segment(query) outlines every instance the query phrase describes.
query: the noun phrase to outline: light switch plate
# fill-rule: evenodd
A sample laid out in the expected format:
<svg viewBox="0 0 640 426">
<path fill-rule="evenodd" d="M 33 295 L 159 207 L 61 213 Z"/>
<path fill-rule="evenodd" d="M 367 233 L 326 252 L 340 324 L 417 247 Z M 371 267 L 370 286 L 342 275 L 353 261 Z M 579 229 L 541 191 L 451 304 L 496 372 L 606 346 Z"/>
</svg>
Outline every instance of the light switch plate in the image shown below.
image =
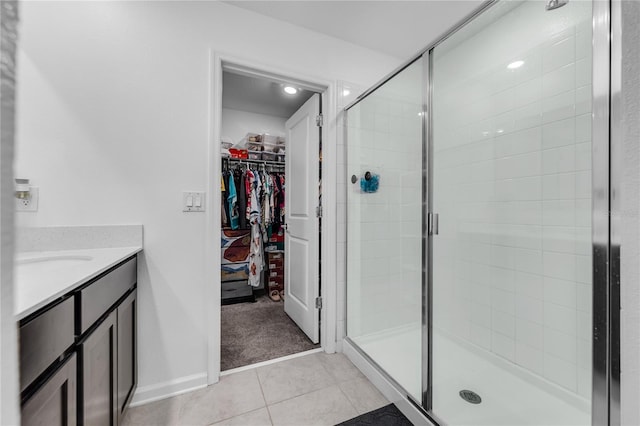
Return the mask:
<svg viewBox="0 0 640 426">
<path fill-rule="evenodd" d="M 35 212 L 38 210 L 39 196 L 39 188 L 33 186 L 29 188 L 29 197 L 25 199 L 15 199 L 16 211 L 21 212 Z"/>
<path fill-rule="evenodd" d="M 183 194 L 183 212 L 204 212 L 206 207 L 205 198 L 205 192 L 191 191 L 184 191 Z M 197 200 L 200 200 L 200 205 L 198 206 Z"/>
</svg>

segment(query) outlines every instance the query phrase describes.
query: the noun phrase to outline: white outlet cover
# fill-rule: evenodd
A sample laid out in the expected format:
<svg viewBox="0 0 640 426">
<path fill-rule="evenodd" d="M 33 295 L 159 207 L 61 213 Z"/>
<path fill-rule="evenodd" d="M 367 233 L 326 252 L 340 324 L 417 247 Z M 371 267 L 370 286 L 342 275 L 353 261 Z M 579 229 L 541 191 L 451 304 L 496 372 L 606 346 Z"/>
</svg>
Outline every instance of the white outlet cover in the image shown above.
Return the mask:
<svg viewBox="0 0 640 426">
<path fill-rule="evenodd" d="M 205 192 L 197 191 L 184 191 L 182 199 L 183 212 L 204 212 L 206 207 L 205 196 Z M 198 208 L 196 205 L 196 200 L 199 196 L 200 200 L 200 205 Z M 191 196 L 191 202 L 192 206 L 188 206 L 187 200 Z"/>
<path fill-rule="evenodd" d="M 39 187 L 30 187 L 30 194 L 29 198 L 25 199 L 15 199 L 16 211 L 21 212 L 35 212 L 38 210 L 39 198 Z"/>
</svg>

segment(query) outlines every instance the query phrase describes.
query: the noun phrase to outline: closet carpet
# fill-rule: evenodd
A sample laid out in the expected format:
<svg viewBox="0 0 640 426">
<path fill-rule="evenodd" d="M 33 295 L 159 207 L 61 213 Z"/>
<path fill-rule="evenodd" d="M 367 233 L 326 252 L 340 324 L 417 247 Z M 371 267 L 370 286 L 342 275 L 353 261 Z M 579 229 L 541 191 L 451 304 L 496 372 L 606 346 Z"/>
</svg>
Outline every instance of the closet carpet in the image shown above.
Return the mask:
<svg viewBox="0 0 640 426">
<path fill-rule="evenodd" d="M 241 303 L 221 306 L 221 370 L 223 371 L 288 355 L 316 348 L 320 346 L 311 342 L 308 338 L 285 313 L 283 302 L 274 302 L 268 296 L 258 297 L 256 303 Z"/>
</svg>

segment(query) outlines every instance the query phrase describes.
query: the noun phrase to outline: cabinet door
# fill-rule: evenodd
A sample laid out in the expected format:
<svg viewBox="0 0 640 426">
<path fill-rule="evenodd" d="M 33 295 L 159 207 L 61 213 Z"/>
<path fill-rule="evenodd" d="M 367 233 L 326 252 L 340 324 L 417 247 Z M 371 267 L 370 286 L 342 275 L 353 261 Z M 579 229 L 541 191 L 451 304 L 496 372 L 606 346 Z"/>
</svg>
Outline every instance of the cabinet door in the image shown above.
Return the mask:
<svg viewBox="0 0 640 426">
<path fill-rule="evenodd" d="M 117 370 L 118 378 L 117 382 L 118 394 L 118 407 L 119 425 L 137 384 L 137 290 L 133 290 L 129 295 L 117 308 L 118 322 L 118 361 Z"/>
<path fill-rule="evenodd" d="M 76 426 L 77 381 L 76 376 L 76 356 L 74 353 L 54 375 L 45 382 L 24 404 L 21 411 L 21 424 L 24 426 Z"/>
<path fill-rule="evenodd" d="M 117 384 L 116 366 L 117 354 L 117 320 L 116 311 L 113 311 L 86 339 L 82 344 L 82 378 L 83 390 L 82 401 L 83 421 L 86 426 L 113 426 L 117 424 L 116 392 Z"/>
</svg>

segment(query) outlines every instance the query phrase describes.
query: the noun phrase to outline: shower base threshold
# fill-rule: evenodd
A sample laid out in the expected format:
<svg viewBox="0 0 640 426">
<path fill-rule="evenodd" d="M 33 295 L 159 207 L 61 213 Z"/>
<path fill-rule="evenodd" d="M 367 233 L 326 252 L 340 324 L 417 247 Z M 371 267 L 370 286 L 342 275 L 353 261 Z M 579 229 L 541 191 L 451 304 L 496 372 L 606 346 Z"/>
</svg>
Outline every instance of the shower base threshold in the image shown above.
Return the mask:
<svg viewBox="0 0 640 426">
<path fill-rule="evenodd" d="M 433 413 L 449 425 L 587 425 L 591 423 L 588 401 L 569 392 L 515 365 L 471 344 L 463 344 L 436 331 L 433 336 L 434 348 Z M 420 374 L 421 354 L 420 327 L 404 327 L 351 339 L 395 380 L 418 400 L 421 392 Z M 481 397 L 481 404 L 472 404 L 460 397 L 460 390 L 471 390 Z"/>
</svg>

